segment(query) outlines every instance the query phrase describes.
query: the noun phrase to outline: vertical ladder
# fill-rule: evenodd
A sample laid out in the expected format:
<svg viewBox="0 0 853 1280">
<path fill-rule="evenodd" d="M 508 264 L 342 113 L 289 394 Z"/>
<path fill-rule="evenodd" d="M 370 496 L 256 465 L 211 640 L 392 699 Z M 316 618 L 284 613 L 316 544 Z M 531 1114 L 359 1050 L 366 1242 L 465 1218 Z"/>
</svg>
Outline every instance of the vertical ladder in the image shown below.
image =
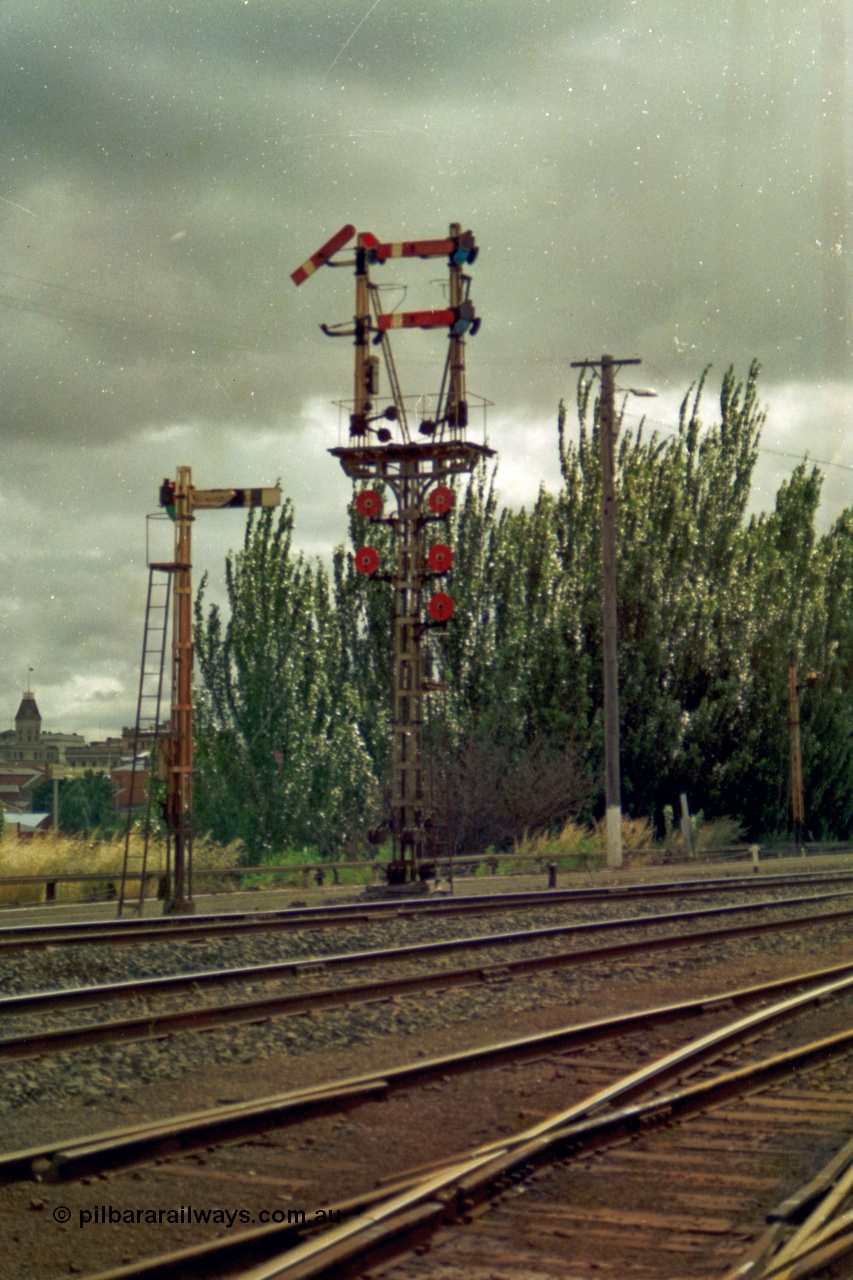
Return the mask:
<svg viewBox="0 0 853 1280">
<path fill-rule="evenodd" d="M 137 708 L 133 742 L 133 754 L 126 815 L 127 822 L 121 884 L 118 900 L 118 917 L 122 916 L 125 906 L 135 906 L 137 915 L 143 915 L 146 876 L 154 787 L 157 772 L 158 746 L 161 724 L 161 710 L 167 641 L 173 565 L 153 562 L 150 566 Z M 147 739 L 150 743 L 148 775 L 147 800 L 141 852 L 131 853 L 131 825 L 137 775 L 143 768 L 139 760 L 142 743 Z M 139 885 L 135 903 L 130 903 L 131 893 L 128 881 L 138 876 Z"/>
</svg>

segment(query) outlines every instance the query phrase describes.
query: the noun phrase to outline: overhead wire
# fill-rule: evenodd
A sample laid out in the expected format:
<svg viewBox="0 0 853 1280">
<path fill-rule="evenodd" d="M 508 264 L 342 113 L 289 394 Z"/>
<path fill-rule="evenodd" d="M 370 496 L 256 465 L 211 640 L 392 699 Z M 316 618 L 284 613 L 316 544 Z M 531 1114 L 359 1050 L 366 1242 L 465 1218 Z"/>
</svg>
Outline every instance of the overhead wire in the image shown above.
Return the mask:
<svg viewBox="0 0 853 1280">
<path fill-rule="evenodd" d="M 50 299 L 24 298 L 0 291 L 0 305 L 60 320 L 77 322 L 103 328 L 122 329 L 160 336 L 179 337 L 199 343 L 211 343 L 244 352 L 257 351 L 259 346 L 246 344 L 249 333 L 224 321 L 214 329 L 204 317 L 159 308 L 152 309 L 89 289 L 71 287 L 0 269 L 0 276 L 36 285 L 44 289 L 86 299 L 93 298 L 100 304 L 113 304 L 122 310 L 117 314 L 101 313 L 67 305 Z M 157 324 L 157 318 L 176 321 L 174 325 Z M 184 323 L 191 328 L 180 328 Z"/>
</svg>

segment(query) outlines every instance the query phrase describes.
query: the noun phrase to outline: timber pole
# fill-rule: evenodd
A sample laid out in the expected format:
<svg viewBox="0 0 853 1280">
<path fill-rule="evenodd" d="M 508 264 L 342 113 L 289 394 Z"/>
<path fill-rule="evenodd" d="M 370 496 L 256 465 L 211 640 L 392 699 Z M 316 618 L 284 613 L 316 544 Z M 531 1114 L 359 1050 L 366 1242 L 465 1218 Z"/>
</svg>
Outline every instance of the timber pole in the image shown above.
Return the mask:
<svg viewBox="0 0 853 1280">
<path fill-rule="evenodd" d="M 605 791 L 607 867 L 614 868 L 622 867 L 620 754 L 619 727 L 617 587 L 616 581 L 615 478 L 615 382 L 612 356 L 603 355 L 601 361 L 601 381 L 600 438 L 602 480 L 602 556 L 603 602 Z"/>
<path fill-rule="evenodd" d="M 794 843 L 798 846 L 802 845 L 804 837 L 804 807 L 799 704 L 799 687 L 797 681 L 797 670 L 795 660 L 792 656 L 789 666 L 789 717 L 790 739 L 790 782 Z"/>
<path fill-rule="evenodd" d="M 616 359 L 604 354 L 600 360 L 571 362 L 573 368 L 600 369 L 601 393 L 599 414 L 600 452 L 602 479 L 602 601 L 605 783 L 606 856 L 608 868 L 620 868 L 622 863 L 620 752 L 618 672 L 618 632 L 616 554 L 615 419 L 615 367 L 641 363 L 637 358 Z"/>
</svg>

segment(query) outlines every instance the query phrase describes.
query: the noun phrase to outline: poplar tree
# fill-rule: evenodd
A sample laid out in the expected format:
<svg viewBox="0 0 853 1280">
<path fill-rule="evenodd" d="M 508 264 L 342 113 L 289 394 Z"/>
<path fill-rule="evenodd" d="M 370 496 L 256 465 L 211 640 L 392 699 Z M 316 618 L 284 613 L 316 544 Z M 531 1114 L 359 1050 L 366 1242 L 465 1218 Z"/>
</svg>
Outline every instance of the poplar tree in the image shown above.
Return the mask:
<svg viewBox="0 0 853 1280">
<path fill-rule="evenodd" d="M 323 569 L 292 553 L 293 508 L 287 500 L 277 514 L 270 509 L 249 516 L 242 549 L 226 557 L 226 582 L 229 610 L 226 622 L 215 604 L 205 611 L 206 580 L 202 581 L 195 603 L 195 650 L 199 677 L 195 700 L 196 754 L 195 818 L 197 827 L 225 842 L 240 838 L 252 863 L 290 847 L 314 847 L 324 856 L 339 854 L 363 819 L 372 794 L 372 768 L 354 716 L 354 693 L 340 680 L 341 660 L 336 621 L 331 608 L 329 580 Z"/>
</svg>

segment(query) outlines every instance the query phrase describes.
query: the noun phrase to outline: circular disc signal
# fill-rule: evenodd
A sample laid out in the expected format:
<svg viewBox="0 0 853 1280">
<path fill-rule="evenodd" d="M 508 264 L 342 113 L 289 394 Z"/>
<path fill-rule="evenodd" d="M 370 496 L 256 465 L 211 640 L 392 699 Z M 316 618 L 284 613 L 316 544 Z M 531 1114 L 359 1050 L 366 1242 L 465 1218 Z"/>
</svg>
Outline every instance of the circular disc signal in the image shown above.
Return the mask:
<svg viewBox="0 0 853 1280">
<path fill-rule="evenodd" d="M 433 513 L 437 515 L 443 515 L 448 513 L 452 508 L 454 504 L 454 495 L 452 490 L 445 486 L 438 486 L 429 493 L 428 503 Z"/>
<path fill-rule="evenodd" d="M 355 503 L 358 513 L 364 517 L 373 520 L 378 519 L 382 512 L 382 496 L 375 490 L 367 489 L 362 491 L 356 496 Z"/>
<path fill-rule="evenodd" d="M 380 561 L 377 551 L 373 547 L 366 546 L 359 549 L 355 554 L 354 560 L 356 569 L 360 574 L 367 575 L 371 575 L 378 569 Z"/>
<path fill-rule="evenodd" d="M 430 548 L 428 556 L 428 564 L 430 569 L 435 572 L 442 574 L 448 572 L 452 565 L 453 559 L 451 548 L 444 544 L 436 544 Z"/>
<path fill-rule="evenodd" d="M 432 596 L 428 606 L 429 612 L 434 621 L 439 622 L 447 621 L 452 615 L 455 609 L 455 604 L 452 598 L 448 595 L 444 593 L 437 593 Z"/>
</svg>

